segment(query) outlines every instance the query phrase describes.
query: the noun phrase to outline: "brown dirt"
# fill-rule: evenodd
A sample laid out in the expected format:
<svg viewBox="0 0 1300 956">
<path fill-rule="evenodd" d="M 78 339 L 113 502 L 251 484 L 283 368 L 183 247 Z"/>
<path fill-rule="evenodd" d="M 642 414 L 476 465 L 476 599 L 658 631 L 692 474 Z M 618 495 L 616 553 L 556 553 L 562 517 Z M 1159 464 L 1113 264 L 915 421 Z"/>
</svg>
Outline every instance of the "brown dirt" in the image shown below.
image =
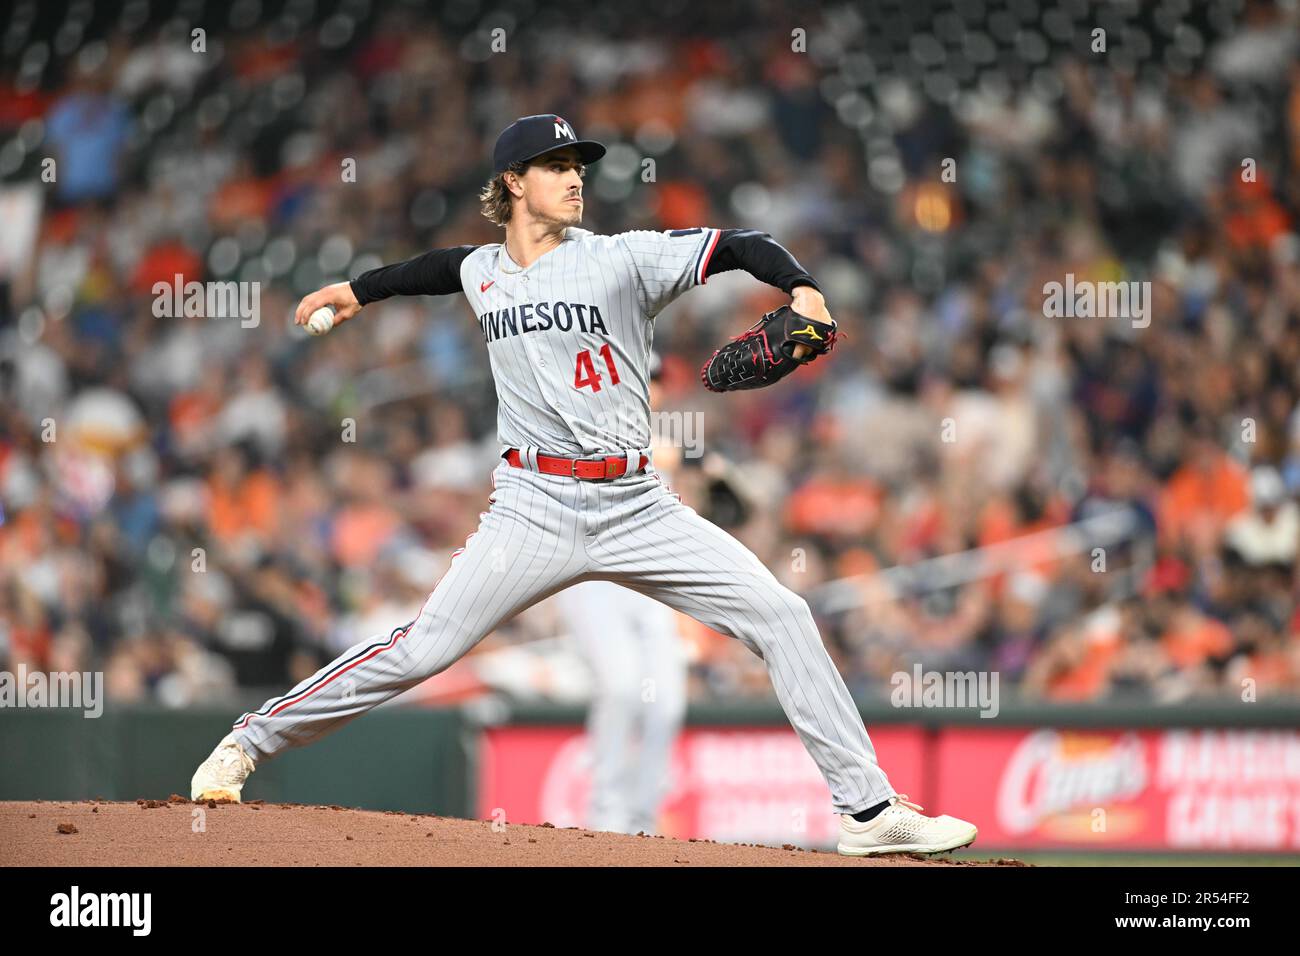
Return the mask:
<svg viewBox="0 0 1300 956">
<path fill-rule="evenodd" d="M 210 866 L 233 865 L 286 866 L 540 866 L 959 866 L 1024 865 L 1012 860 L 967 861 L 906 855 L 866 860 L 817 851 L 660 838 L 514 824 L 494 833 L 491 822 L 402 813 L 284 804 L 196 804 L 175 795 L 168 801 L 140 800 L 135 803 L 38 801 L 0 803 L 0 866 Z M 205 832 L 193 832 L 194 810 L 202 806 Z"/>
</svg>

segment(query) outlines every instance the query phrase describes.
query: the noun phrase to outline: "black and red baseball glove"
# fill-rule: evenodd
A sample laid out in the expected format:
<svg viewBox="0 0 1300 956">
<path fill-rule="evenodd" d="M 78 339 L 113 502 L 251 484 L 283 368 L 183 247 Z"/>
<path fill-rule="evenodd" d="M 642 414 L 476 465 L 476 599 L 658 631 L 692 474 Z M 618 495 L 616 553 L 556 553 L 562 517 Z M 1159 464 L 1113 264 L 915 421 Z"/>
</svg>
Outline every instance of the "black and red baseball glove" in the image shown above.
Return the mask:
<svg viewBox="0 0 1300 956">
<path fill-rule="evenodd" d="M 808 364 L 833 349 L 839 334 L 835 322 L 825 323 L 803 316 L 787 305 L 763 316 L 753 327 L 714 352 L 701 369 L 701 380 L 708 390 L 719 392 L 759 388 L 771 385 L 788 375 L 798 366 Z M 800 344 L 807 345 L 812 350 L 795 359 L 795 347 Z"/>
</svg>

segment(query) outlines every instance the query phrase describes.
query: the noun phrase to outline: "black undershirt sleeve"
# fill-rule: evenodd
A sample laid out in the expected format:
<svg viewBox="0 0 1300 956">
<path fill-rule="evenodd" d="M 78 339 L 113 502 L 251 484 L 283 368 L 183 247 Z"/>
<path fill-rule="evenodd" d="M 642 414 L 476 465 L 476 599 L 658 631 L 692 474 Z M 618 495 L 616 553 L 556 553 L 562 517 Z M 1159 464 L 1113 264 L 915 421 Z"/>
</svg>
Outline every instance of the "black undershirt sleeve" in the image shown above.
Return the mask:
<svg viewBox="0 0 1300 956">
<path fill-rule="evenodd" d="M 462 291 L 460 268 L 463 260 L 478 247 L 467 245 L 434 250 L 398 263 L 370 270 L 351 280 L 351 287 L 360 305 L 400 295 L 444 295 Z"/>
<path fill-rule="evenodd" d="M 816 282 L 789 252 L 766 233 L 749 229 L 723 229 L 705 272 L 706 277 L 737 269 L 744 270 L 756 278 L 789 294 L 798 286 L 805 285 L 821 291 Z"/>
</svg>

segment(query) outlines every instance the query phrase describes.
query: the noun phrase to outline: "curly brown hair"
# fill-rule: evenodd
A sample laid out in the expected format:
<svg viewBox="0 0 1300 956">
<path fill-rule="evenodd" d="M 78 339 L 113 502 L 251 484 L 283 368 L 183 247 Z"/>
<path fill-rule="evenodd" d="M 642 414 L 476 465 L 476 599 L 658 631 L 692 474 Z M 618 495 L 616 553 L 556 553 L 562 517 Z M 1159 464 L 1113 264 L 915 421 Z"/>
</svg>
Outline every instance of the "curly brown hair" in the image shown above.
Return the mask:
<svg viewBox="0 0 1300 956">
<path fill-rule="evenodd" d="M 511 194 L 504 183 L 504 172 L 495 175 L 488 181 L 480 192 L 481 214 L 494 224 L 503 227 L 510 221 L 512 215 Z M 527 162 L 515 162 L 508 167 L 507 171 L 521 176 L 528 166 Z"/>
</svg>

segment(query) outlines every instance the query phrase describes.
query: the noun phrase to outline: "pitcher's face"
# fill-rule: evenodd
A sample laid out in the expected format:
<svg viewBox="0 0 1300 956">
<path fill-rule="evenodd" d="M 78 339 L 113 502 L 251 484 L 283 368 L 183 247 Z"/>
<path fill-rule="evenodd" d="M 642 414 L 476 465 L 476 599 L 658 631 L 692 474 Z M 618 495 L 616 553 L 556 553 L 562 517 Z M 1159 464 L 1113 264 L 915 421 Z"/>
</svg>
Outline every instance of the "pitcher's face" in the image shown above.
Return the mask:
<svg viewBox="0 0 1300 956">
<path fill-rule="evenodd" d="M 572 147 L 561 147 L 532 160 L 522 176 L 515 179 L 522 192 L 522 199 L 529 216 L 534 220 L 565 226 L 581 224 L 583 207 L 582 190 L 585 167 L 581 162 L 577 150 Z"/>
</svg>

